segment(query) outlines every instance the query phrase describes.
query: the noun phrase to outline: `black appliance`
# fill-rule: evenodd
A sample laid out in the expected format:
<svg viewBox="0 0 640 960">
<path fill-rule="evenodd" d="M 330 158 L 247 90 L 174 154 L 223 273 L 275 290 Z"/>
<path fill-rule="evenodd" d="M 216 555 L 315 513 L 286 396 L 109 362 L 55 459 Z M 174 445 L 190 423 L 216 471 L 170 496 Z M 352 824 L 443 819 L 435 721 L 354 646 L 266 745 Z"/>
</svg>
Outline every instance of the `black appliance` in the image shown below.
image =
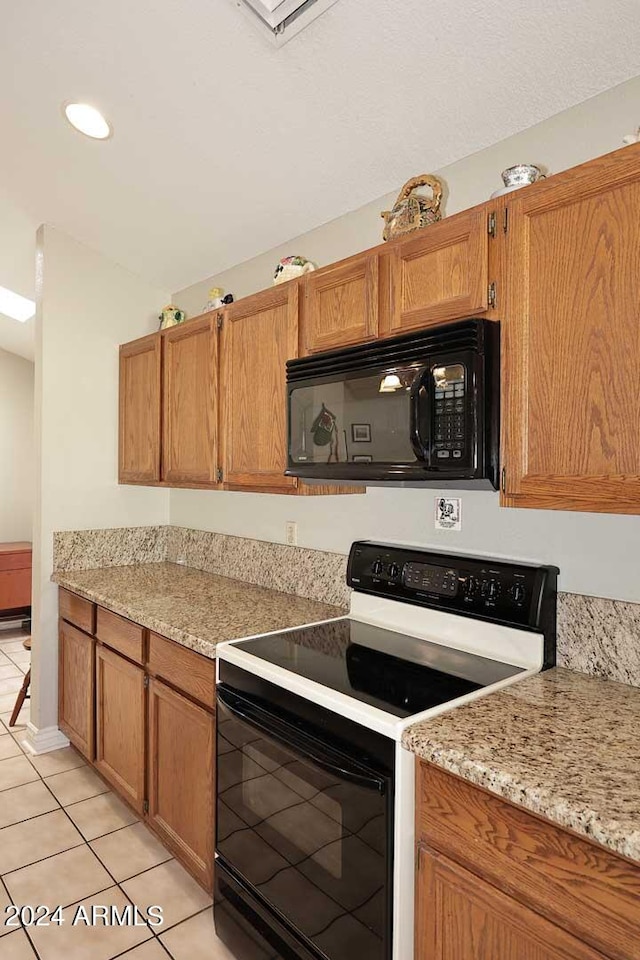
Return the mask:
<svg viewBox="0 0 640 960">
<path fill-rule="evenodd" d="M 518 629 L 544 658 L 544 668 L 554 665 L 557 568 L 435 552 L 412 547 L 362 541 L 352 544 L 346 580 L 358 592 L 395 600 L 393 623 L 399 627 L 387 629 L 350 616 L 219 646 L 217 701 L 217 804 L 214 914 L 217 933 L 238 960 L 393 960 L 394 801 L 396 790 L 396 736 L 356 721 L 260 676 L 260 663 L 273 665 L 343 695 L 388 717 L 392 724 L 523 672 L 523 667 L 400 632 L 405 603 L 451 615 L 450 630 L 464 617 Z"/>
<path fill-rule="evenodd" d="M 351 960 L 355 957 L 389 960 L 391 953 L 392 867 L 394 742 L 233 665 L 221 661 L 217 702 L 217 788 L 215 921 L 217 934 L 240 960 Z"/>
<path fill-rule="evenodd" d="M 319 481 L 431 483 L 438 486 L 498 488 L 499 456 L 499 323 L 482 319 L 470 319 L 432 327 L 418 332 L 294 360 L 287 361 L 288 458 L 286 475 Z"/>
</svg>

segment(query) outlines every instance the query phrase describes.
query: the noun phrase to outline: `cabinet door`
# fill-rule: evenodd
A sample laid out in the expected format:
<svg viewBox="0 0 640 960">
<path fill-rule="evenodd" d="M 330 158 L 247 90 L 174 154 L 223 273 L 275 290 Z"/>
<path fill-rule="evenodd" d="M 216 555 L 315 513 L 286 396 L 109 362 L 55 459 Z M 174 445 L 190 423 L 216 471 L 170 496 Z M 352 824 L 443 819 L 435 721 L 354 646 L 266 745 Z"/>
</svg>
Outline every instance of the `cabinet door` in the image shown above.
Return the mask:
<svg viewBox="0 0 640 960">
<path fill-rule="evenodd" d="M 346 262 L 311 273 L 306 279 L 306 297 L 303 328 L 304 353 L 310 353 L 342 347 L 375 338 L 378 333 L 378 254 L 355 257 Z"/>
<path fill-rule="evenodd" d="M 152 678 L 149 687 L 149 819 L 152 826 L 185 865 L 208 890 L 212 891 L 214 850 L 214 778 L 215 722 L 212 714 L 191 702 L 161 682 Z"/>
<path fill-rule="evenodd" d="M 415 960 L 531 960 L 605 960 L 604 956 L 479 878 L 450 861 L 420 845 L 418 851 L 416 894 L 416 935 Z"/>
<path fill-rule="evenodd" d="M 487 211 L 484 206 L 454 216 L 424 228 L 414 238 L 395 243 L 390 249 L 390 312 L 388 333 L 392 335 L 446 321 L 484 313 L 488 306 L 488 248 Z"/>
<path fill-rule="evenodd" d="M 640 513 L 640 217 L 640 146 L 634 146 L 589 163 L 515 195 L 509 205 L 509 289 L 507 317 L 503 327 L 503 485 L 505 505 L 598 511 Z"/>
<path fill-rule="evenodd" d="M 120 346 L 119 401 L 119 483 L 153 483 L 160 481 L 160 453 L 161 341 L 159 333 Z"/>
<path fill-rule="evenodd" d="M 96 767 L 100 772 L 129 803 L 134 808 L 142 814 L 145 796 L 145 696 L 144 671 L 101 645 L 96 646 Z"/>
<path fill-rule="evenodd" d="M 217 388 L 218 370 L 218 342 L 217 315 L 213 313 L 163 332 L 163 423 L 162 478 L 166 481 L 215 484 L 218 464 L 217 438 L 218 430 Z"/>
<path fill-rule="evenodd" d="M 95 640 L 65 621 L 59 620 L 58 675 L 58 721 L 60 729 L 89 761 L 93 761 L 95 756 Z"/>
<path fill-rule="evenodd" d="M 285 477 L 287 437 L 286 410 L 286 361 L 298 355 L 298 302 L 299 290 L 297 282 L 291 282 L 245 299 L 229 309 L 224 321 L 222 338 L 223 366 L 222 389 L 224 429 L 224 483 L 232 488 L 270 489 L 281 492 L 292 492 L 296 486 L 295 478 Z"/>
</svg>

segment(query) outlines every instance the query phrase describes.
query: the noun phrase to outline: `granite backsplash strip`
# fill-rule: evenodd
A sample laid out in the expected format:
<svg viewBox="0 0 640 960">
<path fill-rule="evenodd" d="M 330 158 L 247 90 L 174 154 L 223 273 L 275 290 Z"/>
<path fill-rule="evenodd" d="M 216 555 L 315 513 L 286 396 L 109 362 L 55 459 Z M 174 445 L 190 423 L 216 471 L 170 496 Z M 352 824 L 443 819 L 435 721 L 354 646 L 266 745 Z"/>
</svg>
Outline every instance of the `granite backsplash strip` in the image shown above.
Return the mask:
<svg viewBox="0 0 640 960">
<path fill-rule="evenodd" d="M 562 593 L 558 595 L 557 648 L 558 665 L 579 672 L 640 687 L 640 604 L 573 594 Z"/>
<path fill-rule="evenodd" d="M 162 525 L 157 526 L 112 528 L 108 529 L 54 532 L 53 537 L 53 572 L 103 568 L 161 562 L 167 560 L 167 544 L 169 527 Z"/>
<path fill-rule="evenodd" d="M 143 564 L 167 561 L 183 563 L 192 568 L 341 607 L 348 607 L 350 591 L 346 584 L 346 555 L 174 526 L 153 526 L 54 533 L 54 572 Z M 558 664 L 571 670 L 640 687 L 640 604 L 560 592 L 558 596 Z"/>
<path fill-rule="evenodd" d="M 146 564 L 166 561 L 183 563 L 192 568 L 341 607 L 348 607 L 350 591 L 346 584 L 346 555 L 172 526 L 145 527 L 75 531 L 54 533 L 53 572 Z"/>
<path fill-rule="evenodd" d="M 245 581 L 267 588 L 343 607 L 348 607 L 350 590 L 346 584 L 346 571 L 347 557 L 340 554 L 172 526 L 169 530 L 167 560 L 171 562 L 181 562 L 191 567 L 222 576 Z"/>
</svg>

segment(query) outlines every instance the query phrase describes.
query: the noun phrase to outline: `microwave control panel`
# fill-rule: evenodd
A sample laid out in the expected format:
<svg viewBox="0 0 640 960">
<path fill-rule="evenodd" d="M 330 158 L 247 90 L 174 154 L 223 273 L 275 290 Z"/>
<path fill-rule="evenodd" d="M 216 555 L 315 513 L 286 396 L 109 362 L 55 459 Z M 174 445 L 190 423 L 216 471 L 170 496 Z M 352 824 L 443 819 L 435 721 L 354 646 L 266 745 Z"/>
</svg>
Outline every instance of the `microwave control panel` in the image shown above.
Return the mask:
<svg viewBox="0 0 640 960">
<path fill-rule="evenodd" d="M 466 368 L 461 362 L 434 366 L 431 371 L 434 408 L 432 455 L 436 464 L 444 466 L 453 465 L 460 465 L 467 460 L 469 449 L 468 424 L 468 398 L 466 386 Z"/>
</svg>

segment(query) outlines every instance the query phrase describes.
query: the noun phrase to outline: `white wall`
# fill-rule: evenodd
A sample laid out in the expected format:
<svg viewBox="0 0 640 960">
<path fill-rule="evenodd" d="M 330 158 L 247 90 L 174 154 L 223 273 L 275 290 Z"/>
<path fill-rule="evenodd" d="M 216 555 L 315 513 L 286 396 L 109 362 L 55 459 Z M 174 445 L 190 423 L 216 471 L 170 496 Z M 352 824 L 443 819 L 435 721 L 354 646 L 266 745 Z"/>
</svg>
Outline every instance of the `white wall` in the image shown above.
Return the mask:
<svg viewBox="0 0 640 960">
<path fill-rule="evenodd" d="M 36 513 L 34 527 L 33 692 L 30 721 L 40 730 L 57 724 L 57 588 L 51 583 L 53 531 L 161 524 L 168 521 L 168 498 L 166 490 L 117 485 L 118 385 L 118 345 L 157 329 L 157 314 L 167 300 L 167 292 L 159 290 L 48 225 L 38 230 L 37 249 L 36 387 Z"/>
<path fill-rule="evenodd" d="M 590 515 L 565 512 L 499 509 L 497 494 L 485 492 L 463 493 L 463 530 L 459 533 L 435 533 L 433 525 L 433 491 L 370 489 L 365 496 L 313 498 L 176 490 L 170 493 L 170 518 L 175 524 L 274 541 L 283 541 L 285 520 L 298 521 L 300 545 L 344 552 L 356 536 L 436 545 L 441 548 L 525 558 L 556 563 L 561 569 L 561 589 L 595 595 L 640 601 L 640 517 Z M 517 162 L 536 162 L 554 173 L 621 146 L 622 137 L 640 124 L 640 77 L 618 87 L 440 171 L 448 186 L 449 195 L 446 211 L 450 214 L 484 200 L 500 185 L 500 170 Z M 240 297 L 269 286 L 275 263 L 282 255 L 300 253 L 324 265 L 380 242 L 382 223 L 378 215 L 396 196 L 384 197 L 220 275 L 175 294 L 173 300 L 193 315 L 201 311 L 211 285 L 220 285 Z M 422 161 L 418 155 L 406 178 L 421 171 Z"/>
<path fill-rule="evenodd" d="M 34 364 L 26 359 L 0 349 L 0 542 L 31 540 L 34 490 L 34 453 L 33 430 L 34 395 Z"/>
</svg>

